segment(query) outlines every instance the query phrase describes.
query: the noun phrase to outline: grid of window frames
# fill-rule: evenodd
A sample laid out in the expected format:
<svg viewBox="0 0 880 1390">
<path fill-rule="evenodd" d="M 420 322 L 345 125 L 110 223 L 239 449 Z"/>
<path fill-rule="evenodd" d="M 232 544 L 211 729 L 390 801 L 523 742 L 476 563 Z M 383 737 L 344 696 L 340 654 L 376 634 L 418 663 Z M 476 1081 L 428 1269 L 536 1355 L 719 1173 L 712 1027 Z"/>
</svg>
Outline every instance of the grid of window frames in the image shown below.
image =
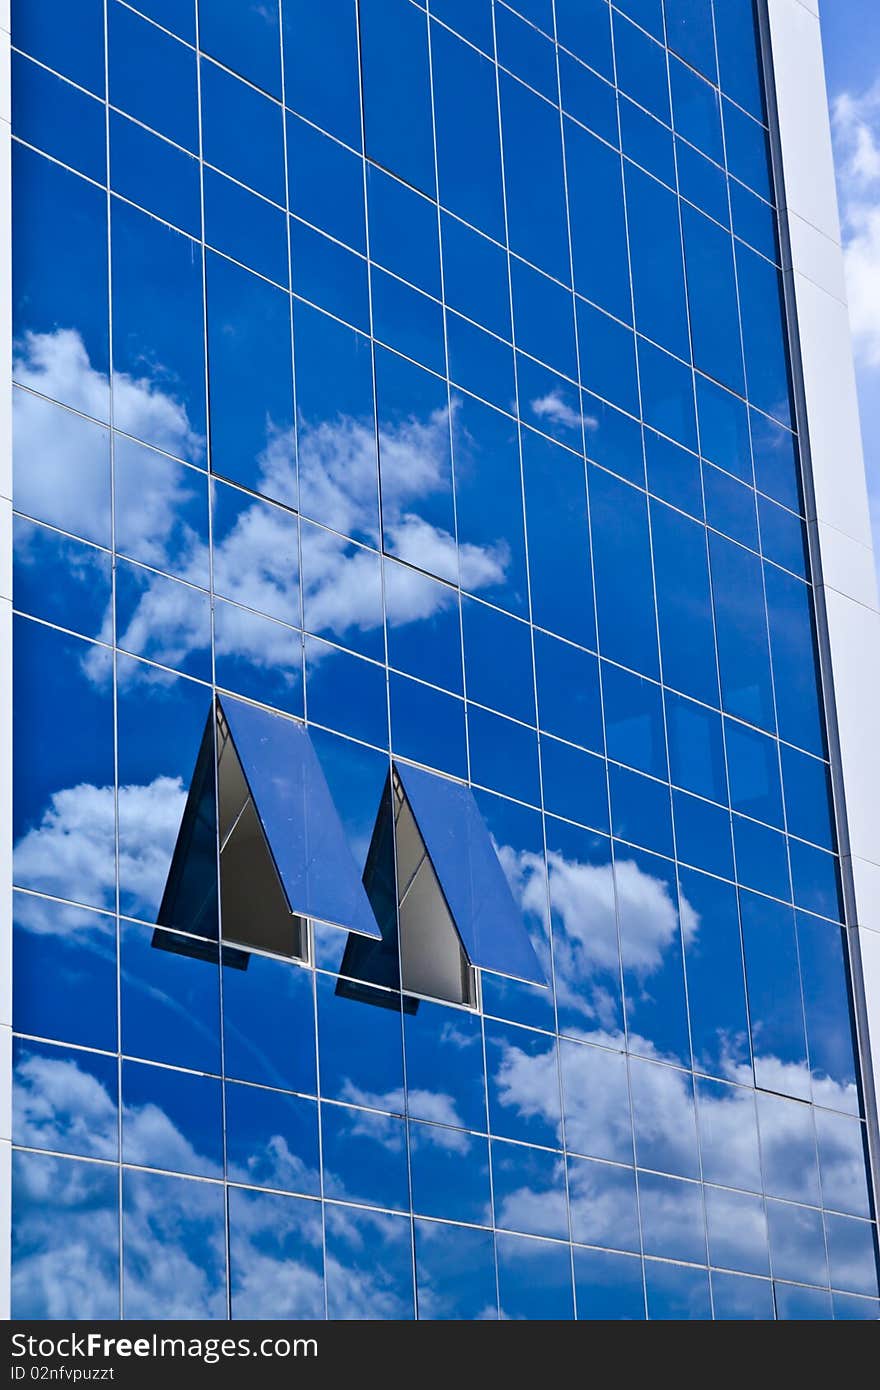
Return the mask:
<svg viewBox="0 0 880 1390">
<path fill-rule="evenodd" d="M 877 1318 L 880 1307 L 791 406 L 765 118 L 751 0 L 409 0 L 13 0 L 16 719 L 14 1317 Z M 550 982 L 542 989 L 483 971 L 475 1009 L 401 996 L 393 960 L 380 982 L 342 930 L 315 924 L 309 962 L 227 949 L 156 925 L 213 687 L 306 721 L 358 866 L 363 866 L 391 755 L 470 782 Z"/>
</svg>

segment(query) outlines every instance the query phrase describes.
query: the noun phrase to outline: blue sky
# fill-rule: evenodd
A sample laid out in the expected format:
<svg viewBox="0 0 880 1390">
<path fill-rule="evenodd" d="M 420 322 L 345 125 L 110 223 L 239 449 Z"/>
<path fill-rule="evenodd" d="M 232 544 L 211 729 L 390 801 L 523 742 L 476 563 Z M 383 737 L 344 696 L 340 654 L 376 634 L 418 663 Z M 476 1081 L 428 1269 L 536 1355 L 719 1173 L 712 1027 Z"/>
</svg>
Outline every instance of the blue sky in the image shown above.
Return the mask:
<svg viewBox="0 0 880 1390">
<path fill-rule="evenodd" d="M 858 379 L 863 434 L 877 553 L 880 560 L 880 3 L 876 0 L 822 0 L 820 7 L 824 42 L 826 71 L 837 166 L 838 188 L 847 264 L 847 282 Z"/>
</svg>

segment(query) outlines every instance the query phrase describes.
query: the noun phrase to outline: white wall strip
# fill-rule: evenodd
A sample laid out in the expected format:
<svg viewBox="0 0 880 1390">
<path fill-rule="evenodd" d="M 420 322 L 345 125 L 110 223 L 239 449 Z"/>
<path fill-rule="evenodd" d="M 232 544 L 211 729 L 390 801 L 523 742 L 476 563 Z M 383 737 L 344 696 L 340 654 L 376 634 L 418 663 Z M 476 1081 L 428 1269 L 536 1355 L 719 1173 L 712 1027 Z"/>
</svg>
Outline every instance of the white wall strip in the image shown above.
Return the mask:
<svg viewBox="0 0 880 1390">
<path fill-rule="evenodd" d="M 873 1161 L 875 1192 L 880 1200 L 880 1147 L 877 1123 L 877 1097 L 880 1090 L 880 612 L 852 351 L 824 69 L 818 0 L 763 0 L 760 7 L 765 50 L 773 60 L 768 83 L 798 412 L 803 448 L 807 515 L 817 600 L 819 638 L 832 744 L 832 761 L 857 1014 Z"/>
</svg>

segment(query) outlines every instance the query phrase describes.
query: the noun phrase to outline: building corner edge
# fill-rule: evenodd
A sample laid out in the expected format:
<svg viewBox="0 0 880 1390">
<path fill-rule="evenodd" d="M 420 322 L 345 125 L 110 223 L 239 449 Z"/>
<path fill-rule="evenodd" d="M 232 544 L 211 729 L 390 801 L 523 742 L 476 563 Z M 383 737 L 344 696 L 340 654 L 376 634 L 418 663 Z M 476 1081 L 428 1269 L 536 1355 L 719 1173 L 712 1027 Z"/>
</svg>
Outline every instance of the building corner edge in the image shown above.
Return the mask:
<svg viewBox="0 0 880 1390">
<path fill-rule="evenodd" d="M 757 0 L 779 218 L 784 289 L 792 363 L 795 408 L 800 438 L 811 568 L 815 590 L 817 634 L 828 735 L 850 965 L 876 1212 L 880 1209 L 880 865 L 880 704 L 880 611 L 848 310 L 818 0 Z"/>
</svg>

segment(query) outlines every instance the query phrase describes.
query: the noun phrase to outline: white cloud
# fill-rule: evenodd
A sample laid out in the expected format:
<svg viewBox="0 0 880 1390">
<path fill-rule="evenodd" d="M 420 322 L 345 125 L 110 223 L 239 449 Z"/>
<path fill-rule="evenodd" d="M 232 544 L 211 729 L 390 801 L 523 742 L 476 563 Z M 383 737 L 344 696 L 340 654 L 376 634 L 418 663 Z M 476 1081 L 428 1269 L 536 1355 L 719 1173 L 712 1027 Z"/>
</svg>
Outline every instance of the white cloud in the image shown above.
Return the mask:
<svg viewBox="0 0 880 1390">
<path fill-rule="evenodd" d="M 580 413 L 572 408 L 562 397 L 558 391 L 552 391 L 543 397 L 535 398 L 529 402 L 530 410 L 540 419 L 546 419 L 552 424 L 560 424 L 566 427 L 576 429 L 581 427 L 582 417 Z"/>
<path fill-rule="evenodd" d="M 856 351 L 861 363 L 872 369 L 880 368 L 880 81 L 860 95 L 845 91 L 833 103 L 832 118 L 836 145 L 851 324 Z"/>
<path fill-rule="evenodd" d="M 116 1101 L 93 1073 L 81 1069 L 72 1055 L 60 1051 L 57 1057 L 43 1053 L 24 1053 L 14 1069 L 14 1101 L 16 1142 L 25 1146 L 64 1152 L 78 1152 L 105 1159 L 116 1159 L 118 1152 Z"/>
</svg>

